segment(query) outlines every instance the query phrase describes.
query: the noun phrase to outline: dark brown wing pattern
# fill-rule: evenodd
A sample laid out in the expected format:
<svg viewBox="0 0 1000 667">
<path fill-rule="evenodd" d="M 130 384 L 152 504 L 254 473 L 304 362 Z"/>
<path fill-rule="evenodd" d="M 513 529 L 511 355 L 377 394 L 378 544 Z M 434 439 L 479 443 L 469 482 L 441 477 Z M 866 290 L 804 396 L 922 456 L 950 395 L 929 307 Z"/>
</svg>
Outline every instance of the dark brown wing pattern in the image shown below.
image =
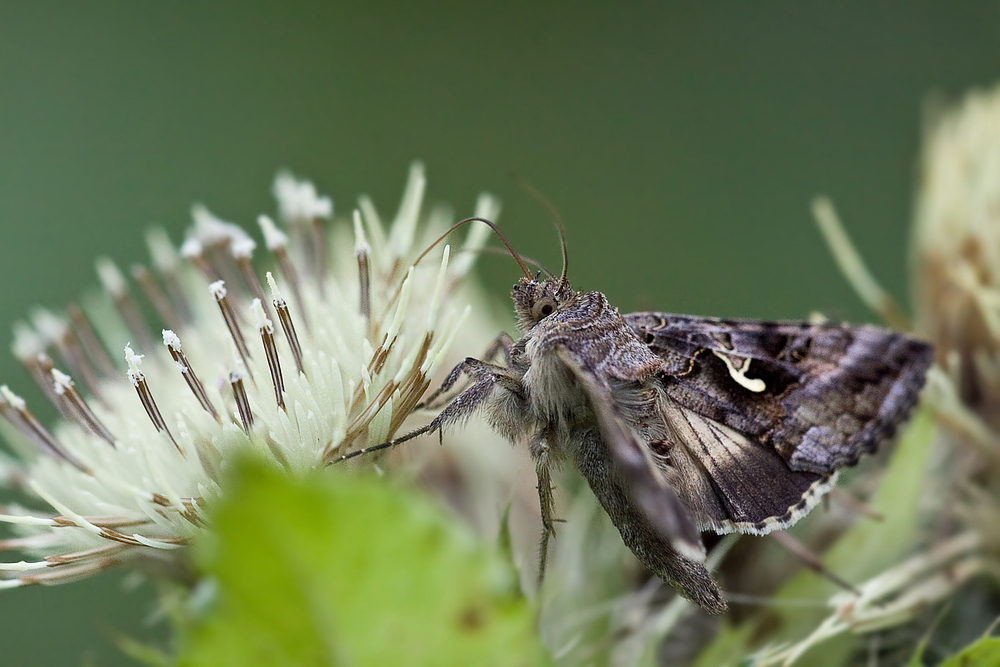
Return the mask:
<svg viewBox="0 0 1000 667">
<path fill-rule="evenodd" d="M 827 474 L 843 466 L 854 464 L 862 453 L 873 451 L 878 443 L 890 437 L 915 404 L 927 370 L 933 360 L 933 350 L 928 344 L 899 333 L 869 325 L 854 326 L 726 320 L 654 313 L 635 313 L 624 316 L 630 327 L 665 363 L 661 376 L 666 393 L 680 405 L 772 446 L 789 464 L 792 469 Z"/>
<path fill-rule="evenodd" d="M 934 353 L 929 345 L 899 333 L 868 325 L 855 326 L 727 320 L 642 312 L 624 316 L 629 326 L 665 364 L 657 375 L 667 399 L 663 414 L 672 440 L 659 445 L 661 466 L 702 527 L 721 531 L 765 532 L 790 525 L 809 509 L 828 486 L 830 476 L 891 437 L 915 404 Z"/>
</svg>

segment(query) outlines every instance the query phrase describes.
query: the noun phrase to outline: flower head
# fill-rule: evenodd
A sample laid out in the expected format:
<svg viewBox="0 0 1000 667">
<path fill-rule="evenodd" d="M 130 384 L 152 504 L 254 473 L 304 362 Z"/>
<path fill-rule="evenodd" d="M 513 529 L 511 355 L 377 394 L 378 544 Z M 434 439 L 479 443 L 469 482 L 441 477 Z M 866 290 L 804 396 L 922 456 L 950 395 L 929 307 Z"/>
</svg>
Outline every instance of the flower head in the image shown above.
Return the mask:
<svg viewBox="0 0 1000 667">
<path fill-rule="evenodd" d="M 996 416 L 1000 407 L 1000 88 L 970 93 L 960 105 L 943 113 L 930 125 L 925 143 L 914 233 L 914 283 L 917 290 L 918 327 L 938 346 L 939 358 L 959 388 L 963 401 L 999 428 Z"/>
<path fill-rule="evenodd" d="M 13 526 L 18 535 L 0 543 L 4 549 L 28 552 L 32 559 L 0 564 L 0 587 L 69 581 L 141 556 L 171 561 L 206 524 L 205 505 L 225 491 L 220 484 L 227 465 L 242 454 L 253 453 L 296 475 L 328 465 L 347 452 L 389 440 L 417 405 L 467 313 L 448 299 L 471 266 L 472 251 L 453 263 L 449 246 L 437 247 L 418 264 L 413 262 L 451 222 L 444 215 L 421 215 L 425 181 L 422 166 L 413 166 L 400 211 L 387 226 L 366 198 L 347 224 L 331 224 L 333 201 L 318 195 L 314 186 L 282 171 L 273 186 L 284 229 L 265 215 L 258 220 L 266 250 L 274 257 L 274 267 L 261 275 L 252 263 L 258 245 L 243 227 L 221 220 L 199 204 L 191 210 L 194 222 L 179 250 L 160 229 L 148 234 L 153 269 L 137 264 L 131 275 L 166 327 L 157 335 L 143 316 L 126 276 L 107 258 L 96 264 L 106 297 L 84 307 L 69 306 L 65 317 L 41 309 L 15 327 L 14 352 L 62 416 L 52 429 L 45 427 L 12 388 L 0 386 L 0 410 L 8 438 L 24 459 L 3 461 L 3 477 L 32 496 L 31 507 L 4 507 L 0 520 Z M 485 242 L 484 225 L 474 222 L 464 249 L 474 251 Z M 476 215 L 495 216 L 496 202 L 483 195 Z"/>
</svg>

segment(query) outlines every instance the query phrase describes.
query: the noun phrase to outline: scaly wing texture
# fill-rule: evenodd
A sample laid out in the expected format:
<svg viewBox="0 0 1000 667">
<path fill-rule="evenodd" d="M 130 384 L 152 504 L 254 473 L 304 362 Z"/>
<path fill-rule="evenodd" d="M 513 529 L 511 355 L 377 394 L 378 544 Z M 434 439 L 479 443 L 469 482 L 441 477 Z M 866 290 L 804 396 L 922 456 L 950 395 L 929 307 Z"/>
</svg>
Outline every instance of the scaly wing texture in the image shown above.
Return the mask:
<svg viewBox="0 0 1000 667">
<path fill-rule="evenodd" d="M 861 454 L 873 451 L 880 442 L 892 436 L 915 404 L 934 353 L 930 345 L 902 334 L 869 325 L 853 326 L 724 320 L 652 313 L 635 313 L 625 316 L 626 322 L 664 362 L 660 375 L 666 394 L 680 405 L 717 422 L 724 424 L 777 451 L 792 469 L 826 475 L 839 468 L 856 463 Z"/>
<path fill-rule="evenodd" d="M 663 403 L 662 409 L 670 440 L 653 444 L 654 452 L 670 483 L 678 489 L 686 506 L 694 517 L 700 530 L 710 529 L 720 533 L 737 532 L 763 534 L 789 526 L 810 511 L 832 484 L 836 474 L 824 475 L 803 471 L 793 471 L 774 450 L 721 423 L 705 417 L 667 398 Z"/>
</svg>

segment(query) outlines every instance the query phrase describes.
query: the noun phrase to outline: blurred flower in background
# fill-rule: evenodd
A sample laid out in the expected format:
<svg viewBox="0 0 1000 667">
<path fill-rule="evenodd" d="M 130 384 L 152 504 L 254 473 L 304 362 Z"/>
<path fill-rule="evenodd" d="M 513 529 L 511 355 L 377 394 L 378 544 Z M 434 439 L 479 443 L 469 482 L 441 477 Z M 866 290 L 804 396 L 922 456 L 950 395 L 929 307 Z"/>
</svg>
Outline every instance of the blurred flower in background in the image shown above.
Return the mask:
<svg viewBox="0 0 1000 667">
<path fill-rule="evenodd" d="M 934 342 L 945 370 L 959 390 L 962 401 L 996 428 L 1000 426 L 1000 237 L 1000 89 L 972 92 L 955 108 L 940 111 L 929 119 L 921 168 L 913 242 L 913 274 L 917 311 L 917 328 Z"/>
</svg>

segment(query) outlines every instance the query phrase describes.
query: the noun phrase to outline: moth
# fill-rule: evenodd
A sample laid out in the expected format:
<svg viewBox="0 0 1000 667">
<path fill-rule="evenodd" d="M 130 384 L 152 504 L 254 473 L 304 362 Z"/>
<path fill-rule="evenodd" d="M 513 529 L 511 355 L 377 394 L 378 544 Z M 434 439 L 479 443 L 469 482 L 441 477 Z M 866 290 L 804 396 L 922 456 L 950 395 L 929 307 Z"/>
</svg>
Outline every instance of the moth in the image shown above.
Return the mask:
<svg viewBox="0 0 1000 667">
<path fill-rule="evenodd" d="M 500 335 L 484 360 L 469 357 L 454 368 L 427 404 L 453 389 L 464 375 L 467 384 L 428 425 L 380 447 L 391 446 L 460 422 L 480 411 L 496 431 L 514 443 L 528 442 L 536 466 L 543 530 L 540 567 L 544 571 L 548 540 L 554 533 L 551 466 L 567 460 L 577 468 L 635 556 L 652 572 L 710 613 L 721 613 L 727 608 L 722 592 L 706 568 L 701 532 L 764 534 L 790 526 L 810 511 L 834 483 L 839 469 L 850 466 L 892 436 L 916 403 L 934 354 L 930 345 L 903 334 L 874 326 L 717 319 L 652 312 L 620 313 L 601 292 L 577 293 L 567 280 L 565 242 L 562 275 L 539 280 L 497 231 L 525 274 L 511 292 L 521 338 Z M 503 364 L 489 361 L 502 352 Z"/>
</svg>

